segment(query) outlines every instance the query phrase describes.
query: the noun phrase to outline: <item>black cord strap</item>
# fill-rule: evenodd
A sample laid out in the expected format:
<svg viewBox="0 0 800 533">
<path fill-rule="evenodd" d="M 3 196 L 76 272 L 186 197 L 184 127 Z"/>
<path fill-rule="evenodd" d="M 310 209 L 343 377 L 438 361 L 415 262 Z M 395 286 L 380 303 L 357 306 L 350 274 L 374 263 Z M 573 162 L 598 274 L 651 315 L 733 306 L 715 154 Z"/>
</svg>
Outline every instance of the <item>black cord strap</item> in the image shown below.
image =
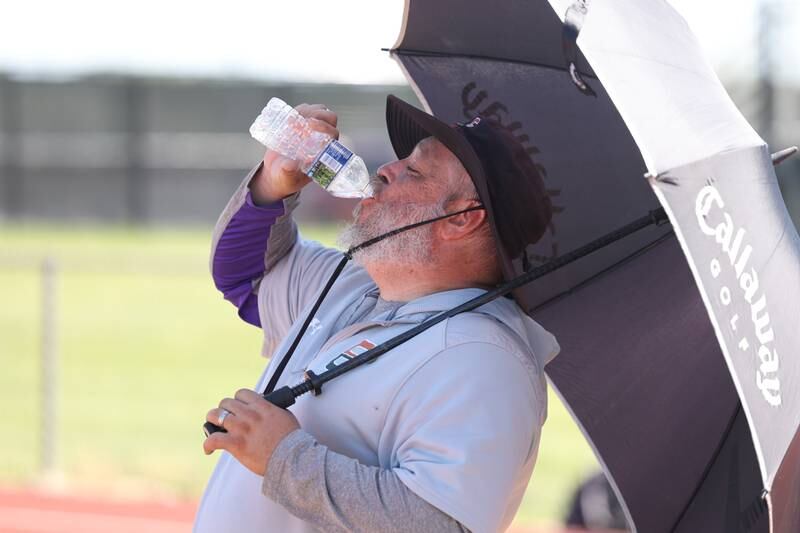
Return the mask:
<svg viewBox="0 0 800 533">
<path fill-rule="evenodd" d="M 292 356 L 305 332 L 310 324 L 322 302 L 330 290 L 336 280 L 351 257 L 349 253 L 345 253 L 324 287 L 311 310 L 308 314 L 304 323 L 287 351 L 276 368 L 263 393 L 265 395 L 271 393 L 274 389 L 281 375 Z"/>
<path fill-rule="evenodd" d="M 442 312 L 373 348 L 321 374 L 307 377 L 304 381 L 293 386 L 284 387 L 275 393 L 281 393 L 282 398 L 272 397 L 266 398 L 274 403 L 273 399 L 280 402 L 279 406 L 284 408 L 293 404 L 296 397 L 313 390 L 318 394 L 324 383 L 371 361 L 444 320 L 474 309 L 510 292 L 515 289 L 556 270 L 608 245 L 649 226 L 655 225 L 659 226 L 669 221 L 663 208 L 658 208 L 644 216 L 593 241 L 549 262 L 527 271 L 519 276 L 453 308 Z"/>
<path fill-rule="evenodd" d="M 472 211 L 485 209 L 482 205 L 481 205 L 468 208 L 458 211 L 404 226 L 388 232 L 363 242 L 349 249 L 345 254 L 352 258 L 354 253 L 379 242 L 384 239 L 415 228 L 447 218 Z"/>
<path fill-rule="evenodd" d="M 406 231 L 431 223 L 467 212 L 482 209 L 484 206 L 474 206 L 466 209 L 400 227 L 359 244 L 347 250 L 323 289 L 291 345 L 276 368 L 268 384 L 263 393 L 265 395 L 273 391 L 281 375 L 289 361 L 324 299 L 343 269 L 348 260 L 352 259 L 354 253 L 377 243 L 385 239 Z"/>
<path fill-rule="evenodd" d="M 483 206 L 474 206 L 466 209 L 401 227 L 356 245 L 345 252 L 341 260 L 331 275 L 316 301 L 307 315 L 305 320 L 290 346 L 275 369 L 262 395 L 276 405 L 286 408 L 294 403 L 294 398 L 304 392 L 309 392 L 304 387 L 311 386 L 309 390 L 313 390 L 313 386 L 316 382 L 316 376 L 310 373 L 307 380 L 302 383 L 303 392 L 297 390 L 293 393 L 289 392 L 289 388 L 285 387 L 275 391 L 277 383 L 323 301 L 348 262 L 352 258 L 354 253 L 387 238 L 423 225 L 471 211 L 483 209 Z M 206 436 L 219 432 L 225 432 L 225 429 L 207 421 L 204 425 L 204 432 Z"/>
</svg>

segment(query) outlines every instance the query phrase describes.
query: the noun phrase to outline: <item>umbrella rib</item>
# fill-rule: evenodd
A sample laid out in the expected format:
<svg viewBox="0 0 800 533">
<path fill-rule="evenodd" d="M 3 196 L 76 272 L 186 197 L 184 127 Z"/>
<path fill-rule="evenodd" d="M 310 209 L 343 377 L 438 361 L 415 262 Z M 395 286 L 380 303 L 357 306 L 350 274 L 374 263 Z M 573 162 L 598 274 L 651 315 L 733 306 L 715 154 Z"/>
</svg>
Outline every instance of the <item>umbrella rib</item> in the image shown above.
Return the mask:
<svg viewBox="0 0 800 533">
<path fill-rule="evenodd" d="M 701 489 L 714 463 L 732 430 L 737 417 L 742 407 L 740 401 L 737 401 L 736 407 L 729 421 L 726 429 L 723 433 L 717 446 L 706 466 L 695 488 L 677 519 L 669 531 L 674 532 L 681 522 L 691 506 L 692 503 Z"/>
<path fill-rule="evenodd" d="M 471 54 L 447 52 L 437 52 L 421 50 L 405 49 L 391 49 L 383 48 L 382 51 L 386 51 L 391 54 L 402 55 L 431 57 L 454 58 L 475 59 L 491 61 L 502 63 L 517 64 L 555 70 L 567 73 L 566 68 L 543 63 L 478 54 Z M 580 74 L 585 77 L 597 80 L 598 78 L 594 73 L 586 72 L 579 69 Z"/>
<path fill-rule="evenodd" d="M 596 273 L 590 277 L 569 288 L 541 303 L 530 311 L 537 312 L 565 297 L 577 290 L 592 282 L 596 279 L 612 271 L 663 242 L 674 235 L 674 231 L 670 231 L 651 242 L 635 250 L 614 263 Z"/>
</svg>

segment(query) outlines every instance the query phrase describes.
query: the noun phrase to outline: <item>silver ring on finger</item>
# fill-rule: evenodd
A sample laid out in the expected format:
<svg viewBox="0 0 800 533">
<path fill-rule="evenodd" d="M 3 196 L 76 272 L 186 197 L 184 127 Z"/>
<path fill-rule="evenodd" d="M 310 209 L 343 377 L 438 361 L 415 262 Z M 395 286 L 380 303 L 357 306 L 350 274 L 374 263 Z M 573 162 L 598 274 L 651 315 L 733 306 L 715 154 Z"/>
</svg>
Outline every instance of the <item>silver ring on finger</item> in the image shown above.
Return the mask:
<svg viewBox="0 0 800 533">
<path fill-rule="evenodd" d="M 229 414 L 232 414 L 227 410 L 223 408 L 222 410 L 221 408 L 221 413 L 218 418 L 218 423 L 217 425 L 222 428 L 224 428 L 224 421 Z"/>
</svg>

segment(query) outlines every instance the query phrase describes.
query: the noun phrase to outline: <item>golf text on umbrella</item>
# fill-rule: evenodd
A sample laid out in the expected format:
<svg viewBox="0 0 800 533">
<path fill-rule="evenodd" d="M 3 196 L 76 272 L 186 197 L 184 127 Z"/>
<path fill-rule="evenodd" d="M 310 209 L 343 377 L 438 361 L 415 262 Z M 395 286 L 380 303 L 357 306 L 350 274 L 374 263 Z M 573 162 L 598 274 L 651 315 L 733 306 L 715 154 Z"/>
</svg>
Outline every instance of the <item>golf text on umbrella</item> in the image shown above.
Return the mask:
<svg viewBox="0 0 800 533">
<path fill-rule="evenodd" d="M 750 305 L 751 317 L 758 343 L 757 356 L 760 362 L 756 372 L 756 385 L 770 406 L 776 407 L 781 404 L 780 380 L 778 376 L 779 362 L 778 352 L 770 347 L 775 339 L 767 308 L 766 295 L 760 290 L 758 274 L 754 267 L 747 268 L 753 249 L 749 243 L 742 246 L 746 230 L 741 227 L 737 229 L 730 214 L 723 210 L 725 204 L 718 190 L 712 185 L 707 185 L 700 190 L 696 198 L 695 212 L 700 229 L 706 235 L 714 238 L 728 257 L 733 268 L 745 301 Z M 727 285 L 720 288 L 720 301 L 727 306 L 731 301 L 731 293 Z M 716 280 L 722 268 L 719 260 L 715 258 L 710 263 L 711 274 Z M 707 218 L 711 212 L 715 212 L 724 219 L 715 226 L 709 225 Z M 750 349 L 750 343 L 746 336 L 742 336 L 738 344 L 739 348 L 744 351 Z M 731 330 L 736 331 L 739 315 L 735 314 L 730 321 Z"/>
</svg>

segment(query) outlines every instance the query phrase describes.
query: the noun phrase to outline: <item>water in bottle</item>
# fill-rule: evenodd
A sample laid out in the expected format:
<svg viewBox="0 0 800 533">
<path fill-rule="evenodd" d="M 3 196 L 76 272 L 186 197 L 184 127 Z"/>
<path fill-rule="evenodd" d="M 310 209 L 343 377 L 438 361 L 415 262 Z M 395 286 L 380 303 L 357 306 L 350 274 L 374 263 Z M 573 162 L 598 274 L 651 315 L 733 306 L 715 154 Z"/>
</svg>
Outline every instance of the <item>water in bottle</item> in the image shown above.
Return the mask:
<svg viewBox="0 0 800 533">
<path fill-rule="evenodd" d="M 325 134 L 311 129 L 306 119 L 293 108 L 278 98 L 272 98 L 256 119 L 250 128 L 250 135 L 270 149 L 298 162 L 302 171 L 332 195 L 345 198 L 367 198 L 373 195 L 367 168 L 362 159 L 336 140 Z"/>
</svg>

